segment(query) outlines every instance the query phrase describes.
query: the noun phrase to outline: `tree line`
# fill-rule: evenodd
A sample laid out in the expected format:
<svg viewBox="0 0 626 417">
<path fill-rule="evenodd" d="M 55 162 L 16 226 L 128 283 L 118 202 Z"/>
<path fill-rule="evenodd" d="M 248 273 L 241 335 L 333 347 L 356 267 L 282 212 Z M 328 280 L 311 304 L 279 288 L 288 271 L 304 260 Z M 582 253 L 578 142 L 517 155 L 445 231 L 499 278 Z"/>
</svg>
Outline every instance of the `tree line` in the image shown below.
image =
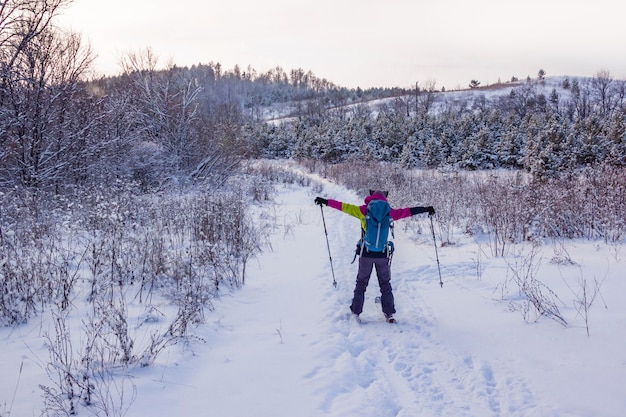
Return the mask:
<svg viewBox="0 0 626 417">
<path fill-rule="evenodd" d="M 356 160 L 399 162 L 410 168 L 494 169 L 499 168 L 523 169 L 540 178 L 589 166 L 609 165 L 622 167 L 626 164 L 626 82 L 614 79 L 608 71 L 601 71 L 593 78 L 564 78 L 559 86 L 546 95 L 541 87 L 545 79 L 529 80 L 519 83 L 504 95 L 469 94 L 462 96 L 424 91 L 387 100 L 375 107 L 363 105 L 347 106 L 312 115 L 305 115 L 280 124 L 255 125 L 247 130 L 247 138 L 259 156 L 274 158 L 312 158 L 332 163 Z"/>
</svg>

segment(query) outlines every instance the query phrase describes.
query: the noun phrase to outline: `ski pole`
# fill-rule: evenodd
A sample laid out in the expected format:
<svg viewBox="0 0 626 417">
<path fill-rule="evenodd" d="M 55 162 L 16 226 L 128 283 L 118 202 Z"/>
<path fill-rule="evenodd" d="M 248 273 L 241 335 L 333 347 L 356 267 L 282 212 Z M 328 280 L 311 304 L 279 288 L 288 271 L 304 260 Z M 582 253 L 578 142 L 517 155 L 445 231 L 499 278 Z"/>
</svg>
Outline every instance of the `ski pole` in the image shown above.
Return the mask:
<svg viewBox="0 0 626 417">
<path fill-rule="evenodd" d="M 324 227 L 324 231 L 325 233 L 328 252 L 331 269 L 333 280 L 333 286 L 336 287 L 337 283 L 335 277 L 330 248 L 328 239 L 328 235 L 324 216 L 323 211 L 323 207 L 320 203 L 320 208 Z"/>
<path fill-rule="evenodd" d="M 438 254 L 437 246 L 436 242 L 435 235 L 433 220 L 433 215 L 429 215 L 431 224 L 431 228 L 433 239 L 435 250 L 436 258 L 438 269 L 440 281 L 440 286 L 443 287 L 443 283 L 441 275 L 440 264 Z"/>
</svg>

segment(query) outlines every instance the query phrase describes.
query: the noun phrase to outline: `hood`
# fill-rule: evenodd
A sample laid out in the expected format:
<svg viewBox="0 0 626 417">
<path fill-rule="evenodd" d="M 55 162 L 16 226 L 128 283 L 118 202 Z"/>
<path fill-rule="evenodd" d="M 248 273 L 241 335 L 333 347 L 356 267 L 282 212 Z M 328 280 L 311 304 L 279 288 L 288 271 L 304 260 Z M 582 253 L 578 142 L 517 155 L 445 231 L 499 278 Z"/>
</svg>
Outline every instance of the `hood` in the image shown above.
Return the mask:
<svg viewBox="0 0 626 417">
<path fill-rule="evenodd" d="M 365 201 L 366 206 L 370 202 L 374 200 L 380 200 L 387 201 L 386 197 L 383 194 L 379 193 L 374 193 L 374 194 L 366 196 L 364 201 Z"/>
</svg>

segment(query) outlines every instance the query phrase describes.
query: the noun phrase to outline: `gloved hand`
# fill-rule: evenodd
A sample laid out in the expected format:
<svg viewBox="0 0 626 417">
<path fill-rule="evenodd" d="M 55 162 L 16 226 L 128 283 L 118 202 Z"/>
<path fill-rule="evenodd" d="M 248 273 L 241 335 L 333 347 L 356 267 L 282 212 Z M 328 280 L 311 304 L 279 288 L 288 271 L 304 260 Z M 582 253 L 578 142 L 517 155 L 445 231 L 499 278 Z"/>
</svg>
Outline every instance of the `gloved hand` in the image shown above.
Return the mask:
<svg viewBox="0 0 626 417">
<path fill-rule="evenodd" d="M 430 206 L 426 207 L 426 208 L 429 215 L 430 216 L 434 215 L 435 214 L 435 210 L 434 207 Z"/>
<path fill-rule="evenodd" d="M 316 204 L 321 206 L 324 205 L 328 205 L 328 200 L 324 198 L 320 197 L 316 197 L 314 201 L 315 203 Z"/>
</svg>

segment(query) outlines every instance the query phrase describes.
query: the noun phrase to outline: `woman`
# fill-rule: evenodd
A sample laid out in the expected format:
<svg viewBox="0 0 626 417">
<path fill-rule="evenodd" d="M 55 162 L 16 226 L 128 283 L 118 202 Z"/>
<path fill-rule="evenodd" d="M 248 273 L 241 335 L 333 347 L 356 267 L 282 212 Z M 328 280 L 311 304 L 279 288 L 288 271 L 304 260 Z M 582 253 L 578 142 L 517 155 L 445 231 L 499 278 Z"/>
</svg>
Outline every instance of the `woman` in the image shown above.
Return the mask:
<svg viewBox="0 0 626 417">
<path fill-rule="evenodd" d="M 315 198 L 315 203 L 319 205 L 326 205 L 357 218 L 361 221 L 362 238 L 360 242 L 359 253 L 359 265 L 353 297 L 350 309 L 357 317 L 362 313 L 365 293 L 373 269 L 375 266 L 381 294 L 382 310 L 388 322 L 393 323 L 395 311 L 394 298 L 390 281 L 391 277 L 390 262 L 390 251 L 387 243 L 389 224 L 391 220 L 398 220 L 418 214 L 423 213 L 434 215 L 435 211 L 432 206 L 424 207 L 415 207 L 396 209 L 390 207 L 387 201 L 388 191 L 370 191 L 370 195 L 365 197 L 364 204 L 359 206 L 321 197 Z M 378 230 L 370 230 L 374 227 Z"/>
</svg>

